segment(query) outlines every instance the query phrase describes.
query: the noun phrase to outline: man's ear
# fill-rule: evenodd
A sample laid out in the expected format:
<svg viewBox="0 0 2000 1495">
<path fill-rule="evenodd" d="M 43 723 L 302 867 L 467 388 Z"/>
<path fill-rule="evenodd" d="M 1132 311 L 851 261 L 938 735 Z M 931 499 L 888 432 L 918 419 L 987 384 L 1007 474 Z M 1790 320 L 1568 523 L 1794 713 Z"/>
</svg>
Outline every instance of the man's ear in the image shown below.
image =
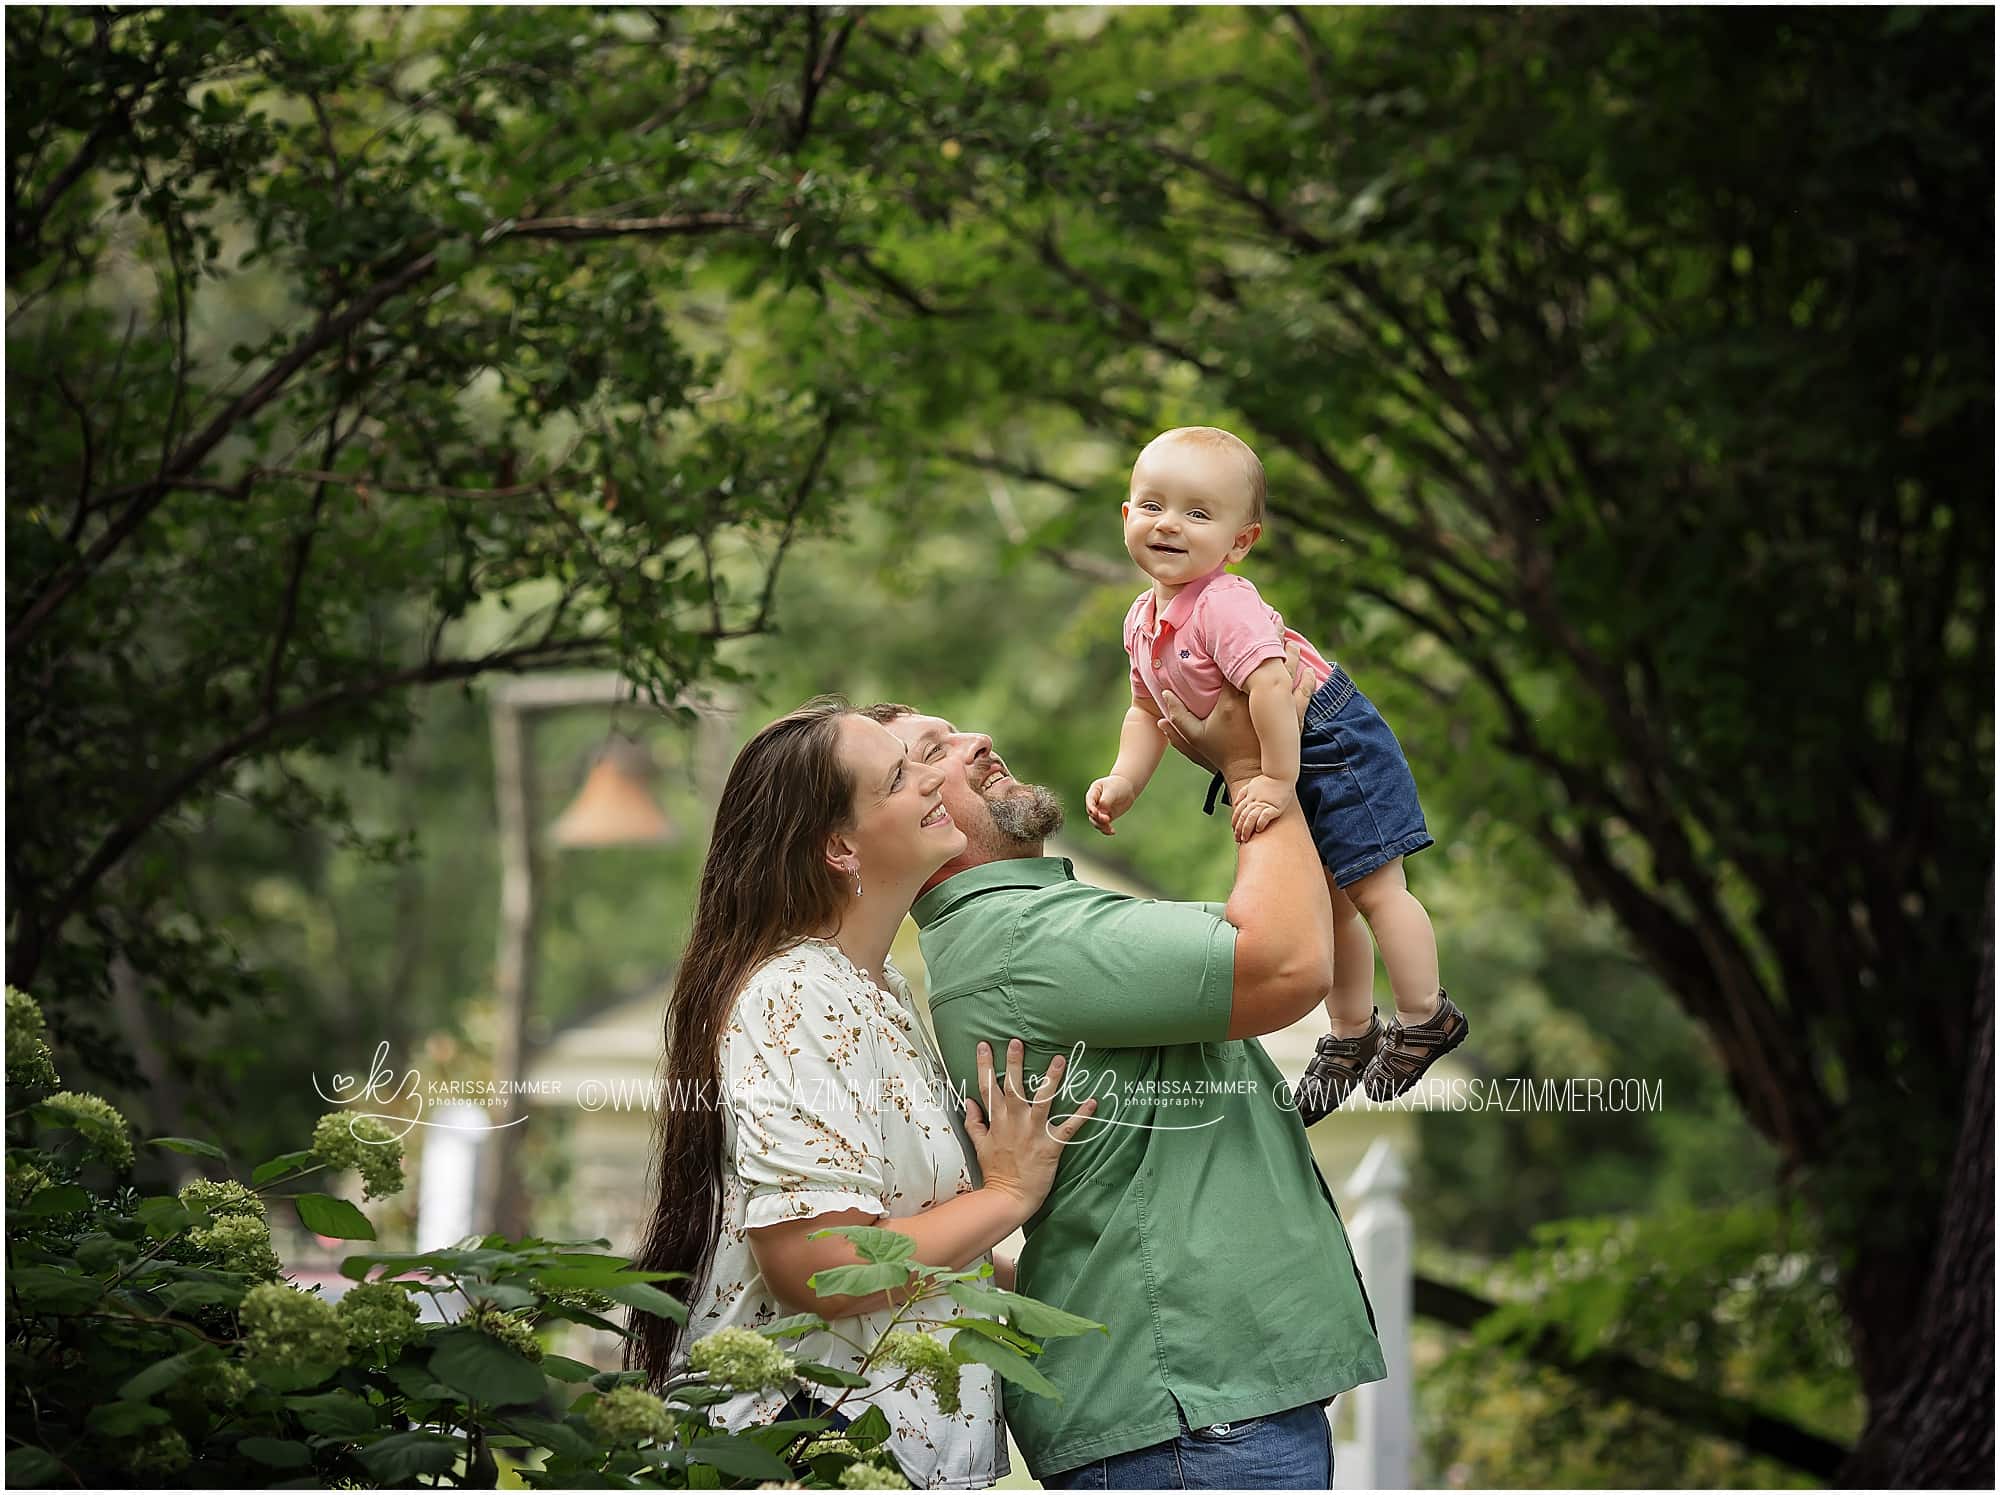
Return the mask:
<svg viewBox="0 0 2000 1495">
<path fill-rule="evenodd" d="M 1239 530 L 1226 559 L 1230 563 L 1240 562 L 1261 534 L 1261 523 L 1252 523 Z"/>
</svg>

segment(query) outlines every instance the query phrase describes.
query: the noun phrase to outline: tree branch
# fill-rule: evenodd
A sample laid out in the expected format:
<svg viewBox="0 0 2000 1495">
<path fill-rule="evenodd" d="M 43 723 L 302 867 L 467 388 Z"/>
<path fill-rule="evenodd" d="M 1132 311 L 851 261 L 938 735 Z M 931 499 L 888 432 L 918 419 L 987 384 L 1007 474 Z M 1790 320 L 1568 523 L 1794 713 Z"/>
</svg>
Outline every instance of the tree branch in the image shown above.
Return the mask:
<svg viewBox="0 0 2000 1495">
<path fill-rule="evenodd" d="M 225 439 L 238 422 L 271 401 L 312 357 L 339 341 L 393 297 L 435 271 L 436 253 L 423 254 L 360 296 L 336 317 L 326 319 L 301 339 L 259 379 L 177 452 L 154 479 L 113 497 L 131 496 L 124 509 L 81 557 L 61 572 L 36 596 L 8 632 L 7 654 L 17 653 L 64 603 L 145 521 L 172 490 L 176 480 L 185 477 Z"/>
<path fill-rule="evenodd" d="M 158 506 L 243 420 L 273 400 L 312 358 L 346 337 L 391 299 L 435 273 L 438 254 L 433 250 L 414 258 L 360 295 L 337 315 L 327 317 L 267 369 L 264 375 L 178 450 L 154 479 L 108 496 L 100 502 L 123 501 L 126 506 L 83 556 L 56 574 L 32 600 L 9 629 L 6 649 L 13 656 L 145 521 Z M 480 241 L 487 246 L 512 238 L 576 241 L 627 236 L 677 236 L 744 227 L 751 221 L 737 211 L 631 219 L 549 218 L 504 222 L 489 229 Z"/>
<path fill-rule="evenodd" d="M 1552 1367 L 1599 1396 L 1622 1398 L 1684 1427 L 1733 1442 L 1749 1451 L 1825 1479 L 1832 1479 L 1848 1456 L 1848 1450 L 1836 1442 L 1742 1400 L 1653 1369 L 1623 1354 L 1598 1349 L 1575 1357 L 1562 1330 L 1551 1324 L 1514 1352 Z M 1459 1330 L 1471 1331 L 1502 1306 L 1447 1283 L 1419 1275 L 1414 1280 L 1413 1311 Z"/>
<path fill-rule="evenodd" d="M 537 239 L 572 242 L 621 237 L 673 237 L 752 227 L 753 220 L 737 211 L 713 211 L 650 217 L 605 219 L 573 216 L 528 219 L 497 225 L 481 238 L 482 245 L 490 245 L 509 239 Z"/>
<path fill-rule="evenodd" d="M 829 412 L 823 422 L 820 438 L 795 487 L 777 546 L 767 568 L 766 578 L 756 617 L 747 631 L 752 633 L 761 632 L 767 625 L 783 561 L 795 536 L 798 521 L 815 487 L 841 422 L 839 413 Z"/>
<path fill-rule="evenodd" d="M 254 721 L 172 776 L 142 806 L 111 830 L 38 921 L 41 935 L 52 933 L 78 908 L 89 892 L 159 819 L 208 778 L 276 734 L 304 726 L 334 710 L 359 704 L 399 688 L 467 678 L 494 671 L 523 672 L 601 653 L 608 647 L 601 637 L 542 642 L 519 649 L 463 659 L 434 660 L 363 680 L 350 681 L 310 696 L 279 712 L 262 711 Z"/>
</svg>

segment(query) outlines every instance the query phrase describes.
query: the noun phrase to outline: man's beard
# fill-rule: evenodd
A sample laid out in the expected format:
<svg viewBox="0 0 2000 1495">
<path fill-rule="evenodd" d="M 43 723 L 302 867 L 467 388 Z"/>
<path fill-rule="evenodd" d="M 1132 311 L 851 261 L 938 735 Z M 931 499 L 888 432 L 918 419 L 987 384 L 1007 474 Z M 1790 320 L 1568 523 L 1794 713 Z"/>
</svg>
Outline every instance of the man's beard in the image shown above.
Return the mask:
<svg viewBox="0 0 2000 1495">
<path fill-rule="evenodd" d="M 1043 786 L 1025 785 L 1026 794 L 1013 794 L 987 802 L 994 827 L 1003 838 L 1016 844 L 1032 844 L 1044 841 L 1061 829 L 1065 817 L 1061 803 L 1053 792 Z"/>
</svg>

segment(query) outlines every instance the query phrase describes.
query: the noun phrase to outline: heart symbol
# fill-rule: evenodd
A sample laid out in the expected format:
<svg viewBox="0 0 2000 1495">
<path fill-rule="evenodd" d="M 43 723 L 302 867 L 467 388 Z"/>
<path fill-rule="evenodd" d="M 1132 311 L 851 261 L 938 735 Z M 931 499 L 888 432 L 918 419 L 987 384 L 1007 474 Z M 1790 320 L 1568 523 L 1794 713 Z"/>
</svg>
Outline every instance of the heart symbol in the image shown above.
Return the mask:
<svg viewBox="0 0 2000 1495">
<path fill-rule="evenodd" d="M 332 1079 L 336 1092 L 342 1092 L 352 1087 L 356 1082 L 354 1076 L 346 1074 L 335 1074 Z"/>
</svg>

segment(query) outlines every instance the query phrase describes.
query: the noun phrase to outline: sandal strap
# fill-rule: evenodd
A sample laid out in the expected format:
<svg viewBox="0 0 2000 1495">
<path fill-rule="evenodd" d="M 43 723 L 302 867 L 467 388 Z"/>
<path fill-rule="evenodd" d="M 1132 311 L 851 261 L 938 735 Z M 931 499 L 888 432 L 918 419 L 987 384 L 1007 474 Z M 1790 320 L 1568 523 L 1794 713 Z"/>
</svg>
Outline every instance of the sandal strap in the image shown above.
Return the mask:
<svg viewBox="0 0 2000 1495">
<path fill-rule="evenodd" d="M 1375 1061 L 1397 1081 L 1413 1081 L 1420 1076 L 1437 1053 L 1451 1047 L 1462 1033 L 1466 1022 L 1462 1013 L 1441 990 L 1438 1011 L 1421 1024 L 1404 1024 L 1398 1019 L 1392 1019 Z"/>
</svg>

